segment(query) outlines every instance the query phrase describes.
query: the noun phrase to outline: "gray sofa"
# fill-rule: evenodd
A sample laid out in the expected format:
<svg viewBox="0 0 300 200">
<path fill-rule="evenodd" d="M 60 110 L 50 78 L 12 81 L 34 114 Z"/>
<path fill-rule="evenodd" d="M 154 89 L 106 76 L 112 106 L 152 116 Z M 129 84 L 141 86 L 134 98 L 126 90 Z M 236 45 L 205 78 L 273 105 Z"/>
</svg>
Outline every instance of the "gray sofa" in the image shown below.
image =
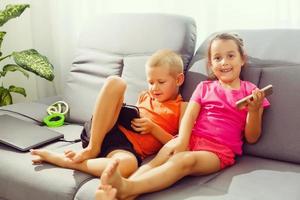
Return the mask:
<svg viewBox="0 0 300 200">
<path fill-rule="evenodd" d="M 244 145 L 244 156 L 237 159 L 237 164 L 221 172 L 201 177 L 186 177 L 170 188 L 159 192 L 143 195 L 138 199 L 237 199 L 285 199 L 300 200 L 300 140 L 299 127 L 300 110 L 298 106 L 300 99 L 300 61 L 299 42 L 300 30 L 237 30 L 246 41 L 246 49 L 249 55 L 249 65 L 243 72 L 244 79 L 249 80 L 261 87 L 272 83 L 274 87 L 274 94 L 268 98 L 272 105 L 264 113 L 262 138 L 256 145 Z M 70 105 L 69 124 L 53 130 L 63 133 L 68 140 L 78 139 L 82 128 L 82 123 L 90 118 L 96 96 L 106 77 L 110 75 L 120 75 L 128 82 L 128 90 L 125 98 L 127 103 L 135 103 L 138 92 L 146 87 L 144 71 L 144 65 L 148 57 L 155 51 L 162 48 L 169 48 L 181 54 L 184 61 L 186 73 L 186 80 L 182 90 L 183 97 L 188 100 L 197 83 L 206 79 L 205 60 L 206 41 L 199 47 L 195 54 L 196 34 L 196 26 L 194 20 L 188 17 L 174 15 L 156 14 L 115 14 L 97 17 L 86 26 L 80 37 L 70 72 L 64 86 L 64 93 L 59 97 L 53 97 L 30 103 L 20 103 L 0 108 L 0 114 L 8 114 L 38 124 L 46 114 L 47 106 L 57 100 L 63 99 Z M 0 144 L 0 199 L 7 199 L 11 200 L 26 199 L 62 200 L 73 199 L 80 200 L 93 199 L 94 192 L 98 185 L 100 179 L 78 171 L 60 168 L 49 164 L 31 165 L 30 153 L 23 153 Z M 81 143 L 56 142 L 42 147 L 60 152 L 67 148 L 80 149 Z"/>
</svg>

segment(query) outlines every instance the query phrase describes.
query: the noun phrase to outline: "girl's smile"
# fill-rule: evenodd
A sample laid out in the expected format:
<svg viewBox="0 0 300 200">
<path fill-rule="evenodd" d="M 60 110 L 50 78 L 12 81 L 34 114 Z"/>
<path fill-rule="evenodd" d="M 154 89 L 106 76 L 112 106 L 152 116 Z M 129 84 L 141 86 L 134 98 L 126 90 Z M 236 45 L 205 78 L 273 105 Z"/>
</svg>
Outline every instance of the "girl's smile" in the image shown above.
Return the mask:
<svg viewBox="0 0 300 200">
<path fill-rule="evenodd" d="M 235 88 L 239 87 L 240 77 L 239 79 L 240 75 L 241 69 L 244 64 L 244 59 L 243 55 L 240 54 L 237 44 L 232 40 L 223 40 L 220 39 L 213 41 L 211 45 L 211 56 L 210 60 L 211 66 L 212 71 L 217 78 L 223 86 L 227 86 L 231 88 Z"/>
</svg>

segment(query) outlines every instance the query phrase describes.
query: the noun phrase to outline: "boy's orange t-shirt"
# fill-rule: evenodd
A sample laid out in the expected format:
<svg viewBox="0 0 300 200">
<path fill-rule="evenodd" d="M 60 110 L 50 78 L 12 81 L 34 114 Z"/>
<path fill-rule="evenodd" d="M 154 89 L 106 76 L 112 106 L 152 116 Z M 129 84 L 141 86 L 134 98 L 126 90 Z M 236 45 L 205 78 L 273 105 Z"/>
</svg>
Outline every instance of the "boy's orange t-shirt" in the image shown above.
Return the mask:
<svg viewBox="0 0 300 200">
<path fill-rule="evenodd" d="M 168 101 L 161 103 L 154 100 L 151 96 L 149 92 L 143 92 L 139 97 L 137 104 L 139 108 L 141 117 L 146 117 L 150 119 L 170 134 L 175 135 L 178 133 L 179 126 L 180 112 L 180 106 L 183 101 L 182 96 L 178 95 L 176 99 Z M 151 134 L 141 134 L 128 130 L 120 125 L 119 124 L 119 129 L 123 132 L 131 143 L 132 143 L 135 150 L 142 158 L 144 158 L 157 152 L 161 148 L 163 144 Z"/>
</svg>

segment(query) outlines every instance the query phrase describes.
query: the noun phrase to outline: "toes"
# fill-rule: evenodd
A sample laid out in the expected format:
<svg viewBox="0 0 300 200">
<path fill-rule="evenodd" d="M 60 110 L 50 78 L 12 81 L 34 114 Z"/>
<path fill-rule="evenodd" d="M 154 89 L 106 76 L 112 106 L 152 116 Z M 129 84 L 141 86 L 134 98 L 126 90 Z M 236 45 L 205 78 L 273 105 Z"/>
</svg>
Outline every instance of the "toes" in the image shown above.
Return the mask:
<svg viewBox="0 0 300 200">
<path fill-rule="evenodd" d="M 112 174 L 115 170 L 116 170 L 119 165 L 120 160 L 116 159 L 117 160 L 114 160 L 112 164 L 110 169 L 112 170 L 110 170 Z"/>
<path fill-rule="evenodd" d="M 114 197 L 115 197 L 117 193 L 117 189 L 115 188 L 111 188 L 109 192 L 109 196 L 113 198 Z"/>
<path fill-rule="evenodd" d="M 38 155 L 39 153 L 39 151 L 35 149 L 31 149 L 29 150 L 31 155 Z"/>
<path fill-rule="evenodd" d="M 36 159 L 32 159 L 32 163 L 35 164 L 41 164 L 42 163 L 42 159 L 40 158 L 34 158 Z"/>
<path fill-rule="evenodd" d="M 103 186 L 108 185 L 108 173 L 107 172 L 103 172 L 101 176 L 100 182 L 101 180 L 101 186 L 99 187 L 105 187 Z"/>
</svg>

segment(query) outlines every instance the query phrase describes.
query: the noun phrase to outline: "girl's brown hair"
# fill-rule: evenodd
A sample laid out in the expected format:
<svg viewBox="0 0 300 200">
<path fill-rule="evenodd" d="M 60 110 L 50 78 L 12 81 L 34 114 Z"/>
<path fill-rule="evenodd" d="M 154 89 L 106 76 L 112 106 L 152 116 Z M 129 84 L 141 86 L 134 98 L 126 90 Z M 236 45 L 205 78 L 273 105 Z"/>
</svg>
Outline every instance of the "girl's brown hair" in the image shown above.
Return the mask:
<svg viewBox="0 0 300 200">
<path fill-rule="evenodd" d="M 217 79 L 213 73 L 211 69 L 211 46 L 214 40 L 233 40 L 236 44 L 238 46 L 238 50 L 241 56 L 245 61 L 246 64 L 246 59 L 247 57 L 244 48 L 244 44 L 243 40 L 238 34 L 234 33 L 218 33 L 211 38 L 208 44 L 207 55 L 207 69 L 208 79 L 212 80 L 216 80 Z"/>
</svg>

